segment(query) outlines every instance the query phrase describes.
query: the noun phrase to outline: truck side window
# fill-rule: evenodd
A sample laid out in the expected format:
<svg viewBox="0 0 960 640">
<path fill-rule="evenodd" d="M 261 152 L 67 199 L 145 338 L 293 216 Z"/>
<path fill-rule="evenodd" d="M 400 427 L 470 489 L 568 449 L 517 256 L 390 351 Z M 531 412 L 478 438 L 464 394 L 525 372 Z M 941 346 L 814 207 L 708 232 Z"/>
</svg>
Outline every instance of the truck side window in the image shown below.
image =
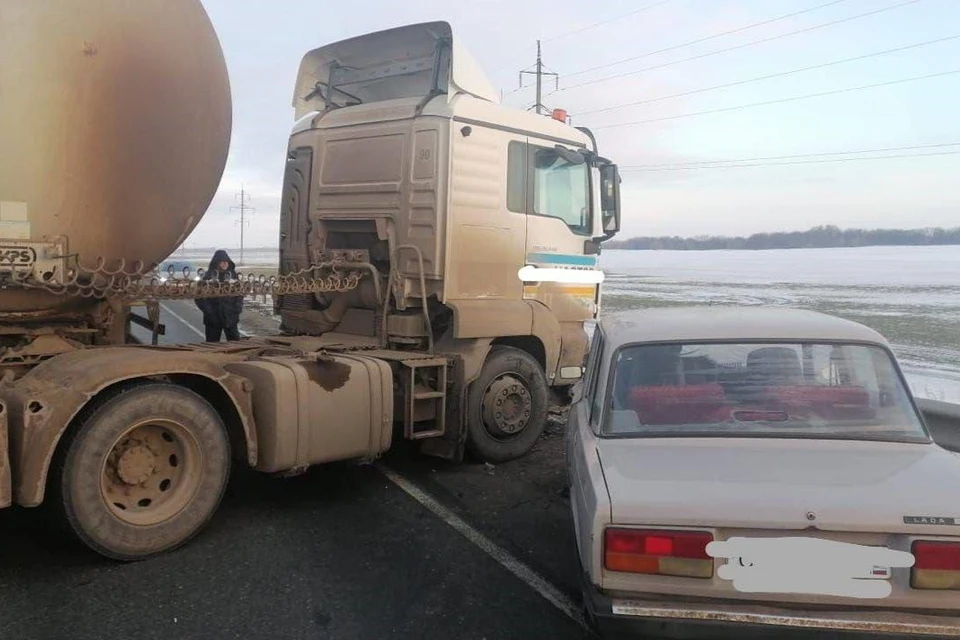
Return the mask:
<svg viewBox="0 0 960 640">
<path fill-rule="evenodd" d="M 517 213 L 526 213 L 527 185 L 527 144 L 515 141 L 511 141 L 508 146 L 507 179 L 507 207 L 509 211 Z"/>
<path fill-rule="evenodd" d="M 534 214 L 559 218 L 565 222 L 574 232 L 587 233 L 591 231 L 588 166 L 586 163 L 576 165 L 568 163 L 555 150 L 546 148 L 536 148 L 533 154 L 534 174 L 533 180 L 534 202 Z"/>
</svg>

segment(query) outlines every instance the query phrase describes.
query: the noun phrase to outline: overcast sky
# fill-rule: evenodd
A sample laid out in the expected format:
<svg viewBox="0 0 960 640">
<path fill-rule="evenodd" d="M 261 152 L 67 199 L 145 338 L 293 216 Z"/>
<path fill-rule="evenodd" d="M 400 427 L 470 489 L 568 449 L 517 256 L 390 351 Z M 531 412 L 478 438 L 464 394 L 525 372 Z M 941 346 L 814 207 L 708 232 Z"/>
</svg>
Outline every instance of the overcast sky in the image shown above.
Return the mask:
<svg viewBox="0 0 960 640">
<path fill-rule="evenodd" d="M 623 167 L 623 238 L 639 235 L 747 234 L 759 231 L 802 229 L 821 223 L 850 227 L 960 226 L 960 77 L 960 73 L 759 106 L 748 105 L 960 70 L 960 0 L 631 0 L 592 2 L 565 0 L 421 0 L 407 3 L 382 0 L 203 0 L 224 47 L 234 95 L 234 130 L 229 160 L 218 196 L 186 246 L 239 246 L 236 194 L 243 183 L 256 210 L 246 231 L 245 246 L 274 246 L 277 242 L 279 201 L 287 139 L 293 121 L 292 90 L 301 57 L 311 48 L 369 32 L 415 22 L 446 19 L 511 105 L 526 109 L 533 103 L 533 86 L 517 91 L 518 71 L 534 64 L 537 38 L 543 39 L 544 64 L 559 75 L 560 91 L 548 80 L 547 106 L 567 108 L 575 125 L 590 126 L 597 135 L 601 153 Z M 675 170 L 678 164 L 752 158 L 734 167 Z M 922 157 L 823 162 L 840 158 L 935 153 Z M 758 81 L 743 81 L 858 57 L 863 58 Z M 848 155 L 812 155 L 918 146 L 927 147 Z M 872 54 L 947 38 L 952 39 L 881 55 Z M 639 165 L 673 165 L 655 171 L 630 169 Z M 596 111 L 643 100 L 646 104 Z"/>
</svg>

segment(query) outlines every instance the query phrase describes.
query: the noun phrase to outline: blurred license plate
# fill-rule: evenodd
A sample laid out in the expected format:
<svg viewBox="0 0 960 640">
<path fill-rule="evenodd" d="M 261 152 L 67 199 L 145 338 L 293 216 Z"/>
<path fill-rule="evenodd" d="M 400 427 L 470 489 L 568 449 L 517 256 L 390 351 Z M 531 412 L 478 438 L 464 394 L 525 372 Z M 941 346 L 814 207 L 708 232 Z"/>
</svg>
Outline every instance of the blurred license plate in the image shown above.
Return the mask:
<svg viewBox="0 0 960 640">
<path fill-rule="evenodd" d="M 912 554 L 883 547 L 852 544 L 807 537 L 789 538 L 734 538 L 709 544 L 706 552 L 713 557 L 722 557 L 728 560 L 718 571 L 719 578 L 731 581 L 738 591 L 758 593 L 800 593 L 862 598 L 883 598 L 891 593 L 890 579 L 892 566 L 909 567 L 914 563 Z"/>
<path fill-rule="evenodd" d="M 849 577 L 855 579 L 889 579 L 891 576 L 891 568 L 888 566 L 874 566 L 860 570 L 851 571 Z M 728 559 L 727 564 L 736 565 L 738 571 L 740 567 L 748 567 L 753 566 L 751 561 L 742 557 L 733 557 Z M 884 547 L 876 547 L 882 549 Z"/>
</svg>

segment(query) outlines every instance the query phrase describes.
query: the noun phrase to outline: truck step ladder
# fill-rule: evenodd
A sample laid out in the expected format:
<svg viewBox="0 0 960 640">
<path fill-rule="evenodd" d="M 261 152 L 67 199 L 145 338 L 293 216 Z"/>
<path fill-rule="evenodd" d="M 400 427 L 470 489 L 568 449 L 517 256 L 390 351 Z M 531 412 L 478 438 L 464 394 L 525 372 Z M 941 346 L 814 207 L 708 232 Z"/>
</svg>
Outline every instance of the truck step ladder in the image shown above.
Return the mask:
<svg viewBox="0 0 960 640">
<path fill-rule="evenodd" d="M 445 432 L 447 373 L 448 360 L 444 358 L 430 358 L 403 361 L 404 405 L 404 433 L 406 438 L 415 440 L 442 436 Z"/>
</svg>

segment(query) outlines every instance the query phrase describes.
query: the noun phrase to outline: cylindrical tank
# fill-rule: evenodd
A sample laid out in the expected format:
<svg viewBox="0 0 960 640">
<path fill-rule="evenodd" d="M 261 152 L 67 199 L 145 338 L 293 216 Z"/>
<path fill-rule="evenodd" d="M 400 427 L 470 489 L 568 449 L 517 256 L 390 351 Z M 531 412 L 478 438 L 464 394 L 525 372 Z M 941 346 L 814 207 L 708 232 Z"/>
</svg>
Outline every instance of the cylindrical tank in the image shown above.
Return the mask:
<svg viewBox="0 0 960 640">
<path fill-rule="evenodd" d="M 68 252 L 85 265 L 95 265 L 101 257 L 109 265 L 142 260 L 148 269 L 168 256 L 193 230 L 209 206 L 221 180 L 229 149 L 232 121 L 232 106 L 227 68 L 217 36 L 200 0 L 1 0 L 0 5 L 0 246 L 12 240 L 41 241 L 59 236 L 68 238 Z M 51 295 L 11 290 L 0 291 L 0 321 L 5 313 L 64 309 L 73 304 Z"/>
</svg>

